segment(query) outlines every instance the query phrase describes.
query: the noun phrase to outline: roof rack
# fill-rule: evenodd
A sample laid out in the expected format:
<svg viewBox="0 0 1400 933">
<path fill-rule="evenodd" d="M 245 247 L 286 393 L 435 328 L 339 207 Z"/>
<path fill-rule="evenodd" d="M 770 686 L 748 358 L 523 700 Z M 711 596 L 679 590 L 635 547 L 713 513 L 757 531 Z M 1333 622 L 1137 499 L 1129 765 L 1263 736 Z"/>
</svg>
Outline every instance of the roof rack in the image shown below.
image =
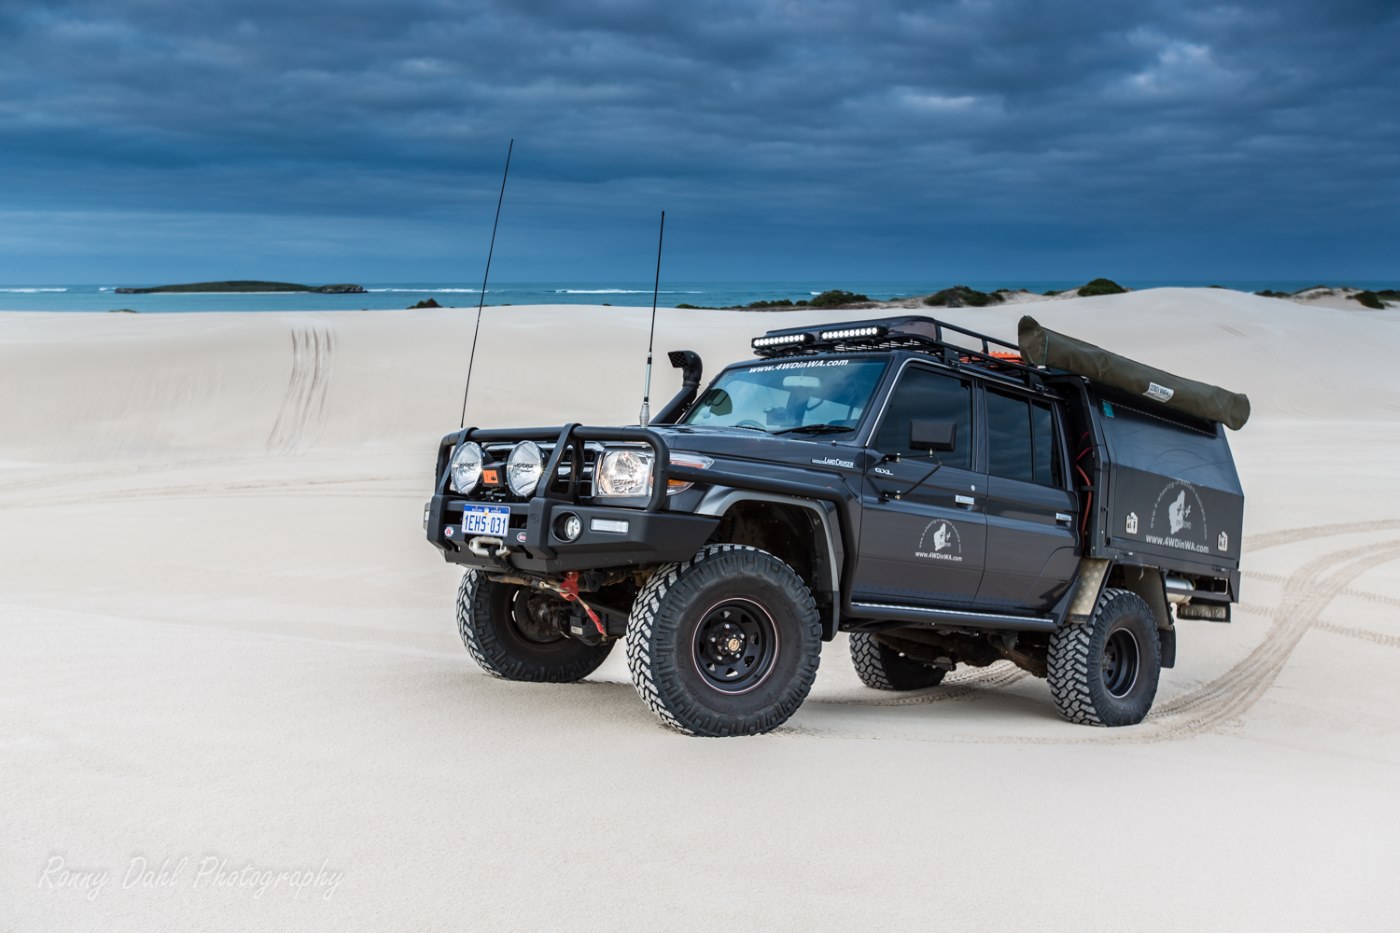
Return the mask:
<svg viewBox="0 0 1400 933">
<path fill-rule="evenodd" d="M 838 324 L 820 325 L 773 330 L 751 341 L 755 354 L 764 358 L 809 355 L 823 353 L 905 349 L 929 354 L 951 365 L 968 365 L 998 376 L 1033 386 L 1039 384 L 1037 368 L 1024 364 L 1018 345 L 924 316 L 904 316 Z M 947 338 L 944 334 L 954 334 L 975 341 L 981 348 L 960 345 Z"/>
</svg>

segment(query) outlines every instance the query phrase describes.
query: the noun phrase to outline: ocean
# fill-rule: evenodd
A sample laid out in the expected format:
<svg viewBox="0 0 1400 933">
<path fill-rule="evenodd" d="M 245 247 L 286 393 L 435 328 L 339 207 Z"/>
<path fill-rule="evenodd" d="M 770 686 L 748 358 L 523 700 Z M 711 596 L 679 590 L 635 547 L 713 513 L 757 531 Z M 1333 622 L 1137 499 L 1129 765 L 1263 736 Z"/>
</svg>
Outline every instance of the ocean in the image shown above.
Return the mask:
<svg viewBox="0 0 1400 933">
<path fill-rule="evenodd" d="M 361 283 L 367 290 L 362 294 L 253 293 L 231 294 L 115 294 L 113 285 L 77 285 L 35 284 L 0 285 L 0 311 L 101 312 L 128 309 L 145 313 L 229 311 L 400 310 L 429 297 L 447 307 L 475 307 L 480 297 L 479 284 L 455 283 Z M 881 300 L 929 294 L 954 283 L 950 281 L 844 281 L 822 282 L 662 282 L 658 303 L 665 308 L 683 304 L 724 308 L 764 300 L 805 300 L 827 289 L 843 289 Z M 652 283 L 504 283 L 488 286 L 486 305 L 582 304 L 650 307 L 652 300 Z M 1319 281 L 1192 281 L 1170 280 L 1138 281 L 1118 280 L 1128 288 L 1219 285 L 1248 292 L 1268 288 L 1290 291 L 1316 285 Z M 1036 292 L 1071 289 L 1083 284 L 1082 280 L 1029 280 L 1007 279 L 998 281 L 961 280 L 956 283 L 987 291 L 999 288 L 1024 288 Z M 1359 287 L 1394 287 L 1394 283 L 1334 282 Z"/>
</svg>

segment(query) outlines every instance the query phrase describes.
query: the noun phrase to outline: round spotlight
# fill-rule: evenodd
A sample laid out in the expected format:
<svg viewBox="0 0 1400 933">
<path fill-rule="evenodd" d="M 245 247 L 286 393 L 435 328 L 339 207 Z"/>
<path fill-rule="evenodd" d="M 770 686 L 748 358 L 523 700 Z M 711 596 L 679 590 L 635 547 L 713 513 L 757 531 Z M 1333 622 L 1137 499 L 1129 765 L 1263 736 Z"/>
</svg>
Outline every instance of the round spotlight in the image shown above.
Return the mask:
<svg viewBox="0 0 1400 933">
<path fill-rule="evenodd" d="M 581 518 L 576 514 L 568 512 L 560 514 L 555 522 L 555 532 L 557 537 L 566 542 L 572 542 L 579 537 L 583 529 Z"/>
<path fill-rule="evenodd" d="M 468 494 L 476 487 L 482 476 L 484 457 L 483 449 L 476 442 L 469 442 L 457 447 L 451 458 L 450 469 L 452 490 L 462 494 Z"/>
<path fill-rule="evenodd" d="M 527 497 L 533 494 L 543 471 L 543 458 L 541 448 L 533 441 L 523 441 L 513 448 L 508 458 L 506 468 L 507 482 L 510 489 L 516 496 Z"/>
</svg>

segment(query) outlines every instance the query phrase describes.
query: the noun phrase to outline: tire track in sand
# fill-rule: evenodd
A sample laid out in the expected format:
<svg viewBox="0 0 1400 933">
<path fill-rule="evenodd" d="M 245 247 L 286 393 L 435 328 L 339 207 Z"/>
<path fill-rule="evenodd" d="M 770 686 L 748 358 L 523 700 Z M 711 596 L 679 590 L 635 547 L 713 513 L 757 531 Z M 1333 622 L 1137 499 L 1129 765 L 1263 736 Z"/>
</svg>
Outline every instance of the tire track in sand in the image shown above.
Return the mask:
<svg viewBox="0 0 1400 933">
<path fill-rule="evenodd" d="M 326 421 L 326 404 L 331 377 L 334 334 L 330 327 L 319 323 L 293 329 L 291 333 L 292 365 L 287 392 L 265 446 L 269 453 L 285 455 L 294 453 L 315 442 Z"/>
<path fill-rule="evenodd" d="M 1400 558 L 1400 540 L 1380 545 L 1369 545 L 1332 552 L 1310 562 L 1290 576 L 1279 605 L 1271 612 L 1275 623 L 1253 651 L 1224 674 L 1209 683 L 1161 705 L 1149 716 L 1148 723 L 1161 724 L 1159 739 L 1201 732 L 1243 715 L 1261 697 L 1283 669 L 1301 638 L 1337 596 L 1358 576 L 1381 565 Z"/>
</svg>

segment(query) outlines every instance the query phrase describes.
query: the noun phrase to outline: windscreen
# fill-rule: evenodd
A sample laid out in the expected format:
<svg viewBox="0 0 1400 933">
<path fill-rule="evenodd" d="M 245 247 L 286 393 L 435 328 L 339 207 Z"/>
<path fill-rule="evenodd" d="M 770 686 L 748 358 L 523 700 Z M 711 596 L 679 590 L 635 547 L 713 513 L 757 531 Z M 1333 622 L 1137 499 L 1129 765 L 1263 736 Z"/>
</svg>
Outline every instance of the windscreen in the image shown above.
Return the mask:
<svg viewBox="0 0 1400 933">
<path fill-rule="evenodd" d="M 725 371 L 693 408 L 683 423 L 696 426 L 741 427 L 773 433 L 841 433 L 854 431 L 864 415 L 888 362 L 877 359 L 807 359 L 757 364 Z"/>
</svg>

